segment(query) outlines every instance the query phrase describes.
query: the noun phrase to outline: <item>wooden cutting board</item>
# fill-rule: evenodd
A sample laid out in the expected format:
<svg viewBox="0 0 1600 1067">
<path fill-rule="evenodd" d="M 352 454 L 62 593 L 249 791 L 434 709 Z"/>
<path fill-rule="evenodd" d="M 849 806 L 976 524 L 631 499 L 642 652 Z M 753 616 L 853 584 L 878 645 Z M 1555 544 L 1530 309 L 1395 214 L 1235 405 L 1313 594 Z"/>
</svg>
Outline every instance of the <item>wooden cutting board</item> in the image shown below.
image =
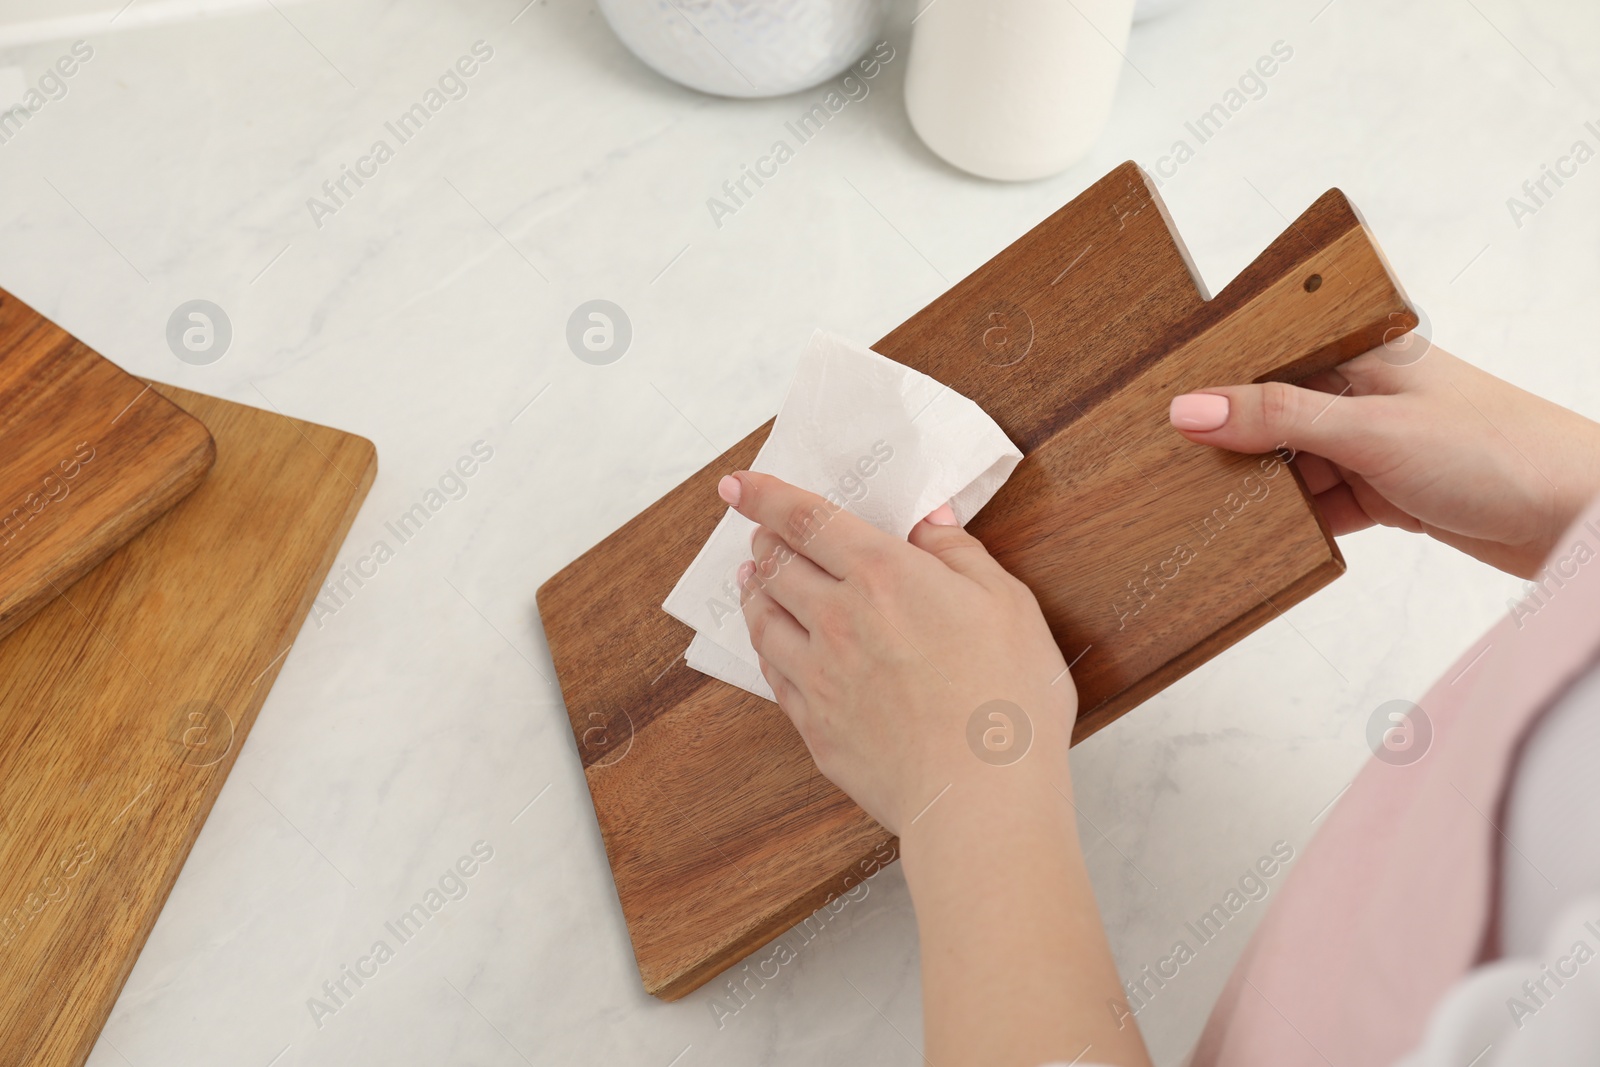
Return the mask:
<svg viewBox="0 0 1600 1067">
<path fill-rule="evenodd" d="M 1268 457 L 1236 456 L 1188 443 L 1167 425 L 1169 399 L 1192 388 L 1273 378 L 1290 379 L 1337 364 L 1415 326 L 1417 320 L 1356 213 L 1337 190 L 1325 194 L 1215 299 L 1207 299 L 1151 182 L 1130 162 L 1108 175 L 872 347 L 976 400 L 1024 451 L 1025 461 L 969 528 L 1036 593 L 1081 694 L 1074 741 L 1084 738 L 1339 575 L 1344 562 L 1293 469 Z M 779 707 L 686 668 L 681 658 L 692 632 L 659 608 L 724 511 L 714 489 L 720 476 L 749 465 L 770 428 L 770 421 L 545 583 L 539 606 L 645 988 L 668 1000 L 688 993 L 894 858 L 896 841 L 821 776 Z"/>
<path fill-rule="evenodd" d="M 12 295 L 0 289 L 0 549 L 0 637 L 11 630 L 198 485 L 213 463 L 213 443 L 204 426 L 163 396 L 103 358 Z"/>
<path fill-rule="evenodd" d="M 154 384 L 151 390 L 201 418 L 216 440 L 216 463 L 204 484 L 0 642 L 0 1063 L 74 1067 L 85 1062 L 376 472 L 375 449 L 361 437 L 172 387 Z"/>
</svg>

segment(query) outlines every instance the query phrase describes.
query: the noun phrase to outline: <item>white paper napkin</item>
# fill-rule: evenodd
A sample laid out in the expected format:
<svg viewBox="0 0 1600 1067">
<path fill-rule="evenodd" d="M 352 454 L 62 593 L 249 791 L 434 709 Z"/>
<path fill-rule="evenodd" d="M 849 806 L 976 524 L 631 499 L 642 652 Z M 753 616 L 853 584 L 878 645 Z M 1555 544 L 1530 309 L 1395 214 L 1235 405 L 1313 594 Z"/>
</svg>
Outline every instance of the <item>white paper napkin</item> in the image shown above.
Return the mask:
<svg viewBox="0 0 1600 1067">
<path fill-rule="evenodd" d="M 886 532 L 905 538 L 918 521 L 947 501 L 963 526 L 996 494 L 1023 455 L 979 406 L 924 374 L 820 329 L 811 335 L 770 435 L 750 467 L 821 495 Z M 751 559 L 750 537 L 755 524 L 730 508 L 662 606 L 697 632 L 685 654 L 688 666 L 770 700 L 776 699 L 761 673 L 741 612 L 736 579 L 740 563 Z"/>
</svg>

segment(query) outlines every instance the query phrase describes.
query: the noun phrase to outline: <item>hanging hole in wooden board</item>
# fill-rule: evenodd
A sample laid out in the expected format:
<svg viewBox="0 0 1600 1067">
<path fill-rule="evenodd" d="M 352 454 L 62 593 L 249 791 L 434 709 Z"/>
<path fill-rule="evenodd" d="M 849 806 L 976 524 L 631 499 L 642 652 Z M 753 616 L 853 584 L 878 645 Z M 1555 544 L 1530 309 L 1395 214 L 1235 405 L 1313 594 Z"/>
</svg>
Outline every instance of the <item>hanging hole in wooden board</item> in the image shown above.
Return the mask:
<svg viewBox="0 0 1600 1067">
<path fill-rule="evenodd" d="M 1306 280 L 1304 284 L 1305 291 L 1310 292 L 1314 292 L 1320 288 L 1323 280 L 1321 274 L 1312 274 Z"/>
</svg>

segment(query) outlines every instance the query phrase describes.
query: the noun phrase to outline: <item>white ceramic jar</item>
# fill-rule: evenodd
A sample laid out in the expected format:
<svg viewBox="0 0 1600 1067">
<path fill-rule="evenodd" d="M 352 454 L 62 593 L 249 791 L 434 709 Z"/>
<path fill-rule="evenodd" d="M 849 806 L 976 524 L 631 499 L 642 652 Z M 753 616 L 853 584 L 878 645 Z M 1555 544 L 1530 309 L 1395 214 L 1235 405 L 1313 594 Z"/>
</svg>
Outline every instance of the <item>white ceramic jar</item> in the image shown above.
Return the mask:
<svg viewBox="0 0 1600 1067">
<path fill-rule="evenodd" d="M 785 94 L 808 88 L 838 74 L 881 38 L 888 0 L 599 0 L 599 7 L 619 39 L 646 64 L 668 78 L 704 92 L 733 97 L 759 97 Z"/>
<path fill-rule="evenodd" d="M 1123 67 L 1135 0 L 919 0 L 923 7 L 914 24 L 906 80 L 906 103 L 911 123 L 928 147 L 956 167 L 993 180 L 1029 180 L 1060 172 L 1085 157 L 1104 128 Z"/>
<path fill-rule="evenodd" d="M 1134 16 L 1135 24 L 1159 17 L 1179 6 L 1184 0 L 1136 0 Z"/>
</svg>

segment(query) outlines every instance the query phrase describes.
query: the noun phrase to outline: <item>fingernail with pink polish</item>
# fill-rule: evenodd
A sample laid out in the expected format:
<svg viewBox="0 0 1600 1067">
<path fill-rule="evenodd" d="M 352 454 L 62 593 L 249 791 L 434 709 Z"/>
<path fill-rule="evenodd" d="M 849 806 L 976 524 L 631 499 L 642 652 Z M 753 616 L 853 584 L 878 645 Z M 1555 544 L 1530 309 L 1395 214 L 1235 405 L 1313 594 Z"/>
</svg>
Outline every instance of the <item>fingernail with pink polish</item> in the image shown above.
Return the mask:
<svg viewBox="0 0 1600 1067">
<path fill-rule="evenodd" d="M 1217 394 L 1193 393 L 1178 396 L 1171 401 L 1169 416 L 1171 423 L 1179 429 L 1201 432 L 1216 430 L 1227 422 L 1230 408 L 1228 398 Z"/>
<path fill-rule="evenodd" d="M 949 504 L 945 504 L 937 508 L 926 517 L 925 521 L 932 525 L 943 526 L 955 526 L 959 525 L 954 512 Z"/>
<path fill-rule="evenodd" d="M 742 484 L 734 475 L 726 475 L 719 481 L 717 489 L 719 497 L 731 506 L 737 507 L 741 498 Z"/>
</svg>

